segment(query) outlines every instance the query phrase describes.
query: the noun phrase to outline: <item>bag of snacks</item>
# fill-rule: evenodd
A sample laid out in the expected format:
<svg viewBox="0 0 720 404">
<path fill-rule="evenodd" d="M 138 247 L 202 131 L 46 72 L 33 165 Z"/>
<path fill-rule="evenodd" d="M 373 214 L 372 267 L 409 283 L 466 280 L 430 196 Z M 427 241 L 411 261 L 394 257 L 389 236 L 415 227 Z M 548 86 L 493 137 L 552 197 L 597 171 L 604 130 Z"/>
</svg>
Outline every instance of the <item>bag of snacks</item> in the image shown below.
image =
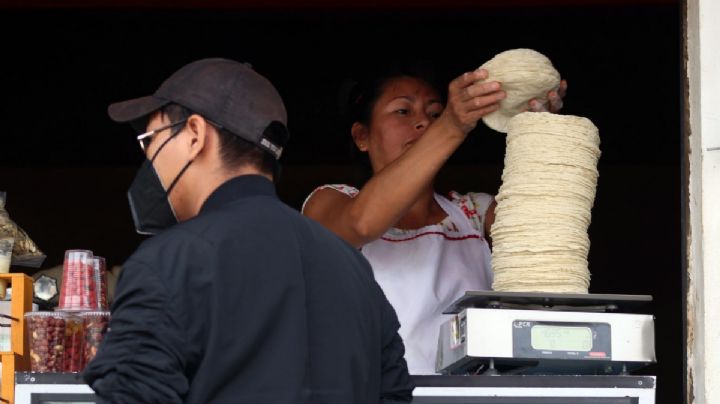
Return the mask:
<svg viewBox="0 0 720 404">
<path fill-rule="evenodd" d="M 25 231 L 15 224 L 10 218 L 5 208 L 6 198 L 6 192 L 0 192 L 0 237 L 10 237 L 14 238 L 14 242 L 12 256 L 12 265 L 16 265 L 37 268 L 41 266 L 46 257 L 37 246 L 30 238 Z"/>
</svg>

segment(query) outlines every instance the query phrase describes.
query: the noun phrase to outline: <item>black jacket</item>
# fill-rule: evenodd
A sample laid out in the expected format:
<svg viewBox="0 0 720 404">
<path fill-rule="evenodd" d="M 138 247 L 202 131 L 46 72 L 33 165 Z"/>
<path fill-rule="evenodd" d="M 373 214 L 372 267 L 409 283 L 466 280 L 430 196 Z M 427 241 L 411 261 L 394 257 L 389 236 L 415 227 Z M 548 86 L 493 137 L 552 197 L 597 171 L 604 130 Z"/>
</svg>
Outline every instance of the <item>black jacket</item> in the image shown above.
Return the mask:
<svg viewBox="0 0 720 404">
<path fill-rule="evenodd" d="M 83 376 L 102 402 L 128 403 L 347 404 L 366 404 L 410 401 L 413 385 L 407 371 L 397 317 L 374 278 L 369 264 L 356 250 L 313 221 L 280 202 L 270 181 L 260 176 L 240 176 L 225 183 L 208 198 L 197 217 L 177 225 L 144 242 L 125 264 L 119 279 L 109 330 L 95 359 L 87 367 Z"/>
</svg>

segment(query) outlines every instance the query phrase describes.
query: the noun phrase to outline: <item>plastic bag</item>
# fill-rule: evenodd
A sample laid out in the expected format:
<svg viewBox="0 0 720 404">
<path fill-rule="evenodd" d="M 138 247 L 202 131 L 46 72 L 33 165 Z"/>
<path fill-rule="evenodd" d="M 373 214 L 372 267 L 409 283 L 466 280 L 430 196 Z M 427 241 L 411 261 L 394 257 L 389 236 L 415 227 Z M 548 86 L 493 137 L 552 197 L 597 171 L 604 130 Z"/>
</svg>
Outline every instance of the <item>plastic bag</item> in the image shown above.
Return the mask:
<svg viewBox="0 0 720 404">
<path fill-rule="evenodd" d="M 0 274 L 5 274 L 9 273 L 14 242 L 14 238 L 9 236 L 0 236 Z M 6 296 L 6 291 L 8 283 L 7 279 L 0 279 L 0 300 L 5 300 Z"/>
<path fill-rule="evenodd" d="M 25 231 L 15 224 L 10 218 L 5 208 L 6 196 L 6 192 L 0 192 L 0 237 L 14 237 L 14 243 L 12 257 L 12 265 L 16 265 L 21 266 L 37 268 L 41 266 L 46 257 L 33 241 L 30 238 Z"/>
</svg>

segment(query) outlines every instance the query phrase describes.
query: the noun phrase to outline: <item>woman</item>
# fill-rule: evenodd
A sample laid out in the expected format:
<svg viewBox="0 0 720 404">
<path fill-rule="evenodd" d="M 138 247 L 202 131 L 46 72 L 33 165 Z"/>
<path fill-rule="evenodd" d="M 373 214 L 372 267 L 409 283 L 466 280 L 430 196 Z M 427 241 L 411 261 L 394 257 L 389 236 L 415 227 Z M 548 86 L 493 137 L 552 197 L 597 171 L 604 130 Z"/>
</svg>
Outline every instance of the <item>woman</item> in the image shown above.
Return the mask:
<svg viewBox="0 0 720 404">
<path fill-rule="evenodd" d="M 359 190 L 345 185 L 327 185 L 314 190 L 303 207 L 303 213 L 321 223 L 351 244 L 360 249 L 372 265 L 377 280 L 397 312 L 401 325 L 400 333 L 405 343 L 409 370 L 413 374 L 435 374 L 435 355 L 440 324 L 447 319 L 441 312 L 467 290 L 490 290 L 492 282 L 489 245 L 486 236 L 494 219 L 494 201 L 492 195 L 475 193 L 464 195 L 451 193 L 450 200 L 434 192 L 433 185 L 436 174 L 482 117 L 498 109 L 498 103 L 506 96 L 498 82 L 482 82 L 488 77 L 485 69 L 462 74 L 450 83 L 445 108 L 438 93 L 426 80 L 408 75 L 392 75 L 376 80 L 356 97 L 351 108 L 354 117 L 351 132 L 355 144 L 359 150 L 368 154 L 374 176 Z M 551 111 L 561 107 L 561 94 L 553 91 L 548 96 Z M 543 110 L 543 106 L 534 99 L 529 106 L 534 110 Z M 564 81 L 559 92 L 564 92 Z"/>
</svg>

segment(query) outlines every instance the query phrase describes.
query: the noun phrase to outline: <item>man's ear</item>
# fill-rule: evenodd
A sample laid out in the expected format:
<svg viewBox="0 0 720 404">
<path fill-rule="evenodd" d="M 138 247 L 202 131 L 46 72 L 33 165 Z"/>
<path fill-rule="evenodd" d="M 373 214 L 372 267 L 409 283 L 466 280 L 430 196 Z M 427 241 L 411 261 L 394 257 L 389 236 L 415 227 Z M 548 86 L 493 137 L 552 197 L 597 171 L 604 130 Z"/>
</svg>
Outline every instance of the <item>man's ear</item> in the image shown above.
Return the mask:
<svg viewBox="0 0 720 404">
<path fill-rule="evenodd" d="M 351 128 L 351 134 L 354 142 L 359 150 L 366 153 L 368 149 L 369 131 L 366 125 L 355 121 Z"/>
<path fill-rule="evenodd" d="M 203 118 L 199 115 L 193 113 L 188 119 L 186 124 L 188 132 L 190 136 L 188 145 L 190 154 L 190 160 L 195 159 L 202 151 L 205 147 L 208 139 L 208 131 L 211 130 L 210 124 Z"/>
</svg>

